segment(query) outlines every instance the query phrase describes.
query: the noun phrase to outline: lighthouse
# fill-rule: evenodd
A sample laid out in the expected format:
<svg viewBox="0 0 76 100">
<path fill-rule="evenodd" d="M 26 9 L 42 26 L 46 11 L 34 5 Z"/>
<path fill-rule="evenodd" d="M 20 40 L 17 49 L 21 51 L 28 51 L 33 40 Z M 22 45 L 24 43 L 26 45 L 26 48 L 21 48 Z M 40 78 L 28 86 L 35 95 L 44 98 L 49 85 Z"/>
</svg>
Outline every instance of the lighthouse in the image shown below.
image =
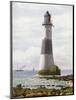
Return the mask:
<svg viewBox="0 0 76 100">
<path fill-rule="evenodd" d="M 51 21 L 51 16 L 49 12 L 47 11 L 44 16 L 44 23 L 41 25 L 44 26 L 45 31 L 45 35 L 43 39 L 42 38 L 42 43 L 41 50 L 40 59 L 39 72 L 37 72 L 41 75 L 60 75 L 60 69 L 58 68 L 59 67 L 54 64 L 53 52 L 52 39 L 52 29 L 53 25 Z"/>
</svg>

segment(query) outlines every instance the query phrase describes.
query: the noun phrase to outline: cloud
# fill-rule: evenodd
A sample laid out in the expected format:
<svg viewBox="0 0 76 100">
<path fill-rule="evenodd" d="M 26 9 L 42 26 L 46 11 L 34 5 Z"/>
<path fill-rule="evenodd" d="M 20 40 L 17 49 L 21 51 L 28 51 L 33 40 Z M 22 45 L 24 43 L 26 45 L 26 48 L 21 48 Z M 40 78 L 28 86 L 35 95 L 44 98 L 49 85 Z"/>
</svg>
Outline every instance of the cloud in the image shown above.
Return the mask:
<svg viewBox="0 0 76 100">
<path fill-rule="evenodd" d="M 34 68 L 37 69 L 38 69 L 39 65 L 40 52 L 40 48 L 36 47 L 31 47 L 26 50 L 27 51 L 15 50 L 13 53 L 13 60 L 14 64 L 12 65 L 14 65 L 14 69 L 18 68 L 16 67 L 20 67 L 24 65 L 25 65 L 25 69 L 30 69 L 30 70 Z"/>
<path fill-rule="evenodd" d="M 45 30 L 42 24 L 44 20 L 43 16 L 44 14 L 47 10 L 51 13 L 52 17 L 52 22 L 54 25 L 52 32 L 53 50 L 54 60 L 56 64 L 60 66 L 61 69 L 72 69 L 72 6 L 55 5 L 37 4 L 23 3 L 19 3 L 13 2 L 13 53 L 14 51 L 13 55 L 14 67 L 15 69 L 19 63 L 20 65 L 25 64 L 26 66 L 25 70 L 26 69 L 32 69 L 33 67 L 37 69 L 38 69 L 39 65 L 40 56 L 40 52 L 42 39 L 43 38 L 45 34 Z"/>
</svg>

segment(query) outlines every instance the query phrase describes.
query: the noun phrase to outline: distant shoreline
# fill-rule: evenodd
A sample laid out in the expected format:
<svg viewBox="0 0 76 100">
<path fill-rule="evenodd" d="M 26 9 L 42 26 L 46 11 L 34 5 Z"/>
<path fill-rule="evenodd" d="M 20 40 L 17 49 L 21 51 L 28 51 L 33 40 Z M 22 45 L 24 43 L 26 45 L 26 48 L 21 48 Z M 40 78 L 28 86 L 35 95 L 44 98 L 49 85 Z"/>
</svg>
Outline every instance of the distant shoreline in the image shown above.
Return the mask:
<svg viewBox="0 0 76 100">
<path fill-rule="evenodd" d="M 13 70 L 13 72 L 14 74 L 12 75 L 16 76 L 30 76 L 37 75 L 38 71 L 36 70 Z M 64 76 L 68 75 L 73 74 L 73 72 L 70 68 L 70 70 L 61 70 L 61 76 L 63 76 L 66 75 Z M 17 74 L 18 74 L 19 75 L 17 75 Z"/>
</svg>

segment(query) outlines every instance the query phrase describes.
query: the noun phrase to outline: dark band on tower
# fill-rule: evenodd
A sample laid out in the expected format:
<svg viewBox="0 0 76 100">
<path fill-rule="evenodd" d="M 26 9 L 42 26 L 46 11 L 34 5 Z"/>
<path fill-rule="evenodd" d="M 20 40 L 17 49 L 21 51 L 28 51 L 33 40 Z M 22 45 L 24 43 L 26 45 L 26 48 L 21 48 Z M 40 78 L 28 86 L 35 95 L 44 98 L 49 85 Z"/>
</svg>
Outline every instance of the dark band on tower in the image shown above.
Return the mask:
<svg viewBox="0 0 76 100">
<path fill-rule="evenodd" d="M 42 43 L 41 54 L 52 54 L 52 40 L 46 39 L 47 38 L 43 39 Z"/>
</svg>

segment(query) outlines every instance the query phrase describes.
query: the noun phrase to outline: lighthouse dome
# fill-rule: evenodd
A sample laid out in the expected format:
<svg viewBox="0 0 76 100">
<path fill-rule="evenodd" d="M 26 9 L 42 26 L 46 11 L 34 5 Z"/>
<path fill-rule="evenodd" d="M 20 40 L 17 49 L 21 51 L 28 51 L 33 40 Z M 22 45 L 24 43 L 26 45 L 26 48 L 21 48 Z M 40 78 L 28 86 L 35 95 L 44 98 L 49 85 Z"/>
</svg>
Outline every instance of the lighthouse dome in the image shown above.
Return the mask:
<svg viewBox="0 0 76 100">
<path fill-rule="evenodd" d="M 41 25 L 46 25 L 44 26 L 48 25 L 52 25 L 51 22 L 51 16 L 49 12 L 47 10 L 44 16 L 44 23 Z"/>
<path fill-rule="evenodd" d="M 44 16 L 44 17 L 48 17 L 49 16 L 50 18 L 50 15 L 48 11 L 47 10 Z"/>
</svg>

